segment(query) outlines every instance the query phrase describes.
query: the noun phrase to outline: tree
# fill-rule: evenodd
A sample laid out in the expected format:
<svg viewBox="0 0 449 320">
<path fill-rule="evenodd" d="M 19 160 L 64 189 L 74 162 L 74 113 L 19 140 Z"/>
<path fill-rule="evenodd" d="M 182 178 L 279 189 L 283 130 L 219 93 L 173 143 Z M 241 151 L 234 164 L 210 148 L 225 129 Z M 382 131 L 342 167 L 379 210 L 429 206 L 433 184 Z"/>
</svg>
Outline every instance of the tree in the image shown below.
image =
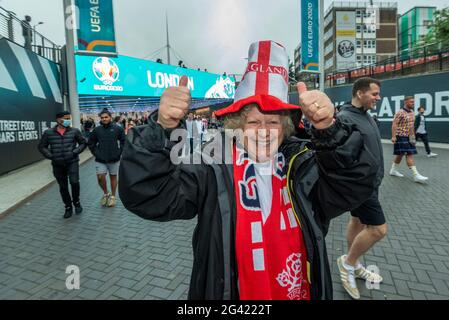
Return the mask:
<svg viewBox="0 0 449 320">
<path fill-rule="evenodd" d="M 444 9 L 435 11 L 434 18 L 434 23 L 430 31 L 426 37 L 425 42 L 429 43 L 442 42 L 449 42 L 449 7 Z"/>
</svg>

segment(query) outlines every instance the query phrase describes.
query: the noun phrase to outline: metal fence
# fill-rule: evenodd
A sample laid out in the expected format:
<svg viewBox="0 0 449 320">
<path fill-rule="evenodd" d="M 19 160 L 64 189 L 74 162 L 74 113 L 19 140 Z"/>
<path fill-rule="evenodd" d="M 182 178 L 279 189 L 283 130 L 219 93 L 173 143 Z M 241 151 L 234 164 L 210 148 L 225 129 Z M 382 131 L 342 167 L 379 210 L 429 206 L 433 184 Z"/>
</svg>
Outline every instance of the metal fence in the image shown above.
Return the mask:
<svg viewBox="0 0 449 320">
<path fill-rule="evenodd" d="M 359 77 L 372 77 L 380 80 L 394 78 L 394 77 L 417 74 L 429 73 L 449 70 L 449 42 L 439 42 L 402 51 L 399 55 L 379 62 L 375 64 L 340 72 L 326 73 L 326 86 L 331 87 L 355 82 Z"/>
<path fill-rule="evenodd" d="M 35 30 L 35 27 L 24 24 L 17 16 L 14 12 L 5 9 L 0 6 L 0 38 L 5 37 L 11 41 L 23 46 L 44 57 L 57 63 L 61 62 L 61 47 L 57 45 L 45 37 Z"/>
</svg>

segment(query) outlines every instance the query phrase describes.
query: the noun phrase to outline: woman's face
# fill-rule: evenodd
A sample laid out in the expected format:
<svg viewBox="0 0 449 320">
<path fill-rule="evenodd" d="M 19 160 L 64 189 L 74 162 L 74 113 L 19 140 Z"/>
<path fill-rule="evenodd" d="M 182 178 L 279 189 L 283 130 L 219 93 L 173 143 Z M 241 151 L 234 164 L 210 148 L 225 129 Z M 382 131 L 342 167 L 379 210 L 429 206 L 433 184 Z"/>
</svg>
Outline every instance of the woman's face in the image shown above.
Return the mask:
<svg viewBox="0 0 449 320">
<path fill-rule="evenodd" d="M 265 114 L 259 111 L 258 107 L 253 107 L 243 115 L 245 118 L 243 122 L 244 144 L 245 149 L 249 154 L 252 159 L 258 162 L 265 162 L 270 161 L 277 152 L 284 138 L 284 134 L 282 124 L 282 117 L 278 114 Z"/>
</svg>

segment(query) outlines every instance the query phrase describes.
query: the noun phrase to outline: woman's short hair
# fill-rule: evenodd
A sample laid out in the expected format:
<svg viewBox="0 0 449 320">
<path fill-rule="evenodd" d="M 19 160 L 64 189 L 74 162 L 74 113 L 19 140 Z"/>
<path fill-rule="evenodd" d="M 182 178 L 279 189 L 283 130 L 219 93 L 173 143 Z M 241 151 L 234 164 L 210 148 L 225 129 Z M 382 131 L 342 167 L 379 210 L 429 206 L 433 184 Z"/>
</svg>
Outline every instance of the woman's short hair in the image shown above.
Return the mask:
<svg viewBox="0 0 449 320">
<path fill-rule="evenodd" d="M 239 129 L 243 129 L 243 122 L 246 117 L 247 113 L 254 107 L 258 108 L 261 112 L 266 114 L 269 112 L 263 112 L 257 104 L 253 103 L 245 106 L 241 110 L 236 113 L 231 114 L 225 117 L 224 122 L 224 129 L 230 129 L 234 130 Z M 270 112 L 281 116 L 281 122 L 285 138 L 287 138 L 293 135 L 295 131 L 294 125 L 291 116 L 290 112 L 286 110 L 287 111 L 282 111 Z"/>
</svg>

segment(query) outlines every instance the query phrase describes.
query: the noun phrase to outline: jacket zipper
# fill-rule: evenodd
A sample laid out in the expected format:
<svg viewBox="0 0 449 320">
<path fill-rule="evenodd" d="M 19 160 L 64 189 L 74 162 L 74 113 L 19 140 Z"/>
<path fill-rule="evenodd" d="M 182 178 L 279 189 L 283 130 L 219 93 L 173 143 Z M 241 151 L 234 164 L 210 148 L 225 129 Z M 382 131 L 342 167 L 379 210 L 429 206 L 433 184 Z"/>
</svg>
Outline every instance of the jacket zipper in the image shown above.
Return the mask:
<svg viewBox="0 0 449 320">
<path fill-rule="evenodd" d="M 291 158 L 289 165 L 289 168 L 287 174 L 287 186 L 288 194 L 290 201 L 292 205 L 292 209 L 296 219 L 299 225 L 301 230 L 302 230 L 302 226 L 300 218 L 295 209 L 294 202 L 291 194 L 294 193 L 294 189 L 292 184 L 290 182 L 290 178 L 292 166 L 297 157 L 310 150 L 306 147 L 300 152 Z M 306 260 L 307 266 L 307 277 L 309 284 L 312 284 L 311 279 L 311 268 L 310 263 Z M 297 206 L 300 206 L 299 202 Z"/>
</svg>

